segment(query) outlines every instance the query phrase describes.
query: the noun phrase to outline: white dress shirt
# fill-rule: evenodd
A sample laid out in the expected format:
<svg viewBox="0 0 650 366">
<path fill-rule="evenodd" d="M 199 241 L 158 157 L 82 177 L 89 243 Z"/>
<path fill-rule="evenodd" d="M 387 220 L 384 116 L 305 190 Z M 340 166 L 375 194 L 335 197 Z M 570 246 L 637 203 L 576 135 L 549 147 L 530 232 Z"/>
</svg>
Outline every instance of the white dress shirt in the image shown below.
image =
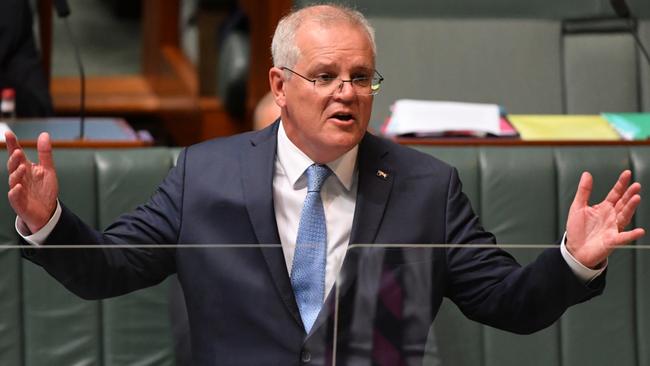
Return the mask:
<svg viewBox="0 0 650 366">
<path fill-rule="evenodd" d="M 321 189 L 321 197 L 325 213 L 327 233 L 327 247 L 325 289 L 325 297 L 332 287 L 341 268 L 349 242 L 356 201 L 358 176 L 356 166 L 358 146 L 356 146 L 336 160 L 327 164 L 333 173 L 326 180 Z M 302 207 L 307 194 L 307 179 L 304 173 L 308 167 L 315 163 L 294 145 L 287 136 L 282 124 L 280 123 L 277 139 L 277 150 L 273 182 L 273 197 L 276 221 L 288 272 L 290 275 L 296 246 L 296 242 Z"/>
</svg>

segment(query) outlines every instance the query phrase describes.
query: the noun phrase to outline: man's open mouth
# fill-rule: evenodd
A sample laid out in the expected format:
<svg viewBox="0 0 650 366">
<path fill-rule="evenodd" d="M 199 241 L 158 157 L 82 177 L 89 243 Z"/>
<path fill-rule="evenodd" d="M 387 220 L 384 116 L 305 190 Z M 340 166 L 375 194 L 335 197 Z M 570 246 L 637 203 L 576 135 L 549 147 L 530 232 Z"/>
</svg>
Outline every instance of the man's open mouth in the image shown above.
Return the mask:
<svg viewBox="0 0 650 366">
<path fill-rule="evenodd" d="M 335 113 L 331 118 L 337 119 L 343 121 L 348 121 L 354 118 L 353 117 L 351 114 L 341 113 Z"/>
</svg>

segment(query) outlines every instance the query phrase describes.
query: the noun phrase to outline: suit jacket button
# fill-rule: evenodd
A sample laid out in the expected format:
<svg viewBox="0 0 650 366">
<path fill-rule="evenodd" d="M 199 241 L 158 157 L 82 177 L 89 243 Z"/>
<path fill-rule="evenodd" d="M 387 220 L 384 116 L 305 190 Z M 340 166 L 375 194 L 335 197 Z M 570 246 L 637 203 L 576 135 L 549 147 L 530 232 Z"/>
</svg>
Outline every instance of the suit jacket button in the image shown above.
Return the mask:
<svg viewBox="0 0 650 366">
<path fill-rule="evenodd" d="M 307 350 L 303 350 L 301 353 L 301 361 L 304 363 L 309 363 L 311 360 L 311 353 Z"/>
</svg>

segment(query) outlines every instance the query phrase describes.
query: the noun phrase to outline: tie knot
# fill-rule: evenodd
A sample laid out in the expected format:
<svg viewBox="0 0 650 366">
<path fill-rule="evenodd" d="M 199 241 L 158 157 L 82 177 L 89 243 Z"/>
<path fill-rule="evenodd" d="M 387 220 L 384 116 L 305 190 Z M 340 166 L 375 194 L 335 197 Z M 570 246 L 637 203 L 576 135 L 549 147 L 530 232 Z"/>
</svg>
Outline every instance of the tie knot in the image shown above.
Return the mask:
<svg viewBox="0 0 650 366">
<path fill-rule="evenodd" d="M 308 184 L 308 192 L 319 192 L 324 182 L 331 173 L 331 170 L 325 165 L 313 164 L 306 169 Z"/>
</svg>

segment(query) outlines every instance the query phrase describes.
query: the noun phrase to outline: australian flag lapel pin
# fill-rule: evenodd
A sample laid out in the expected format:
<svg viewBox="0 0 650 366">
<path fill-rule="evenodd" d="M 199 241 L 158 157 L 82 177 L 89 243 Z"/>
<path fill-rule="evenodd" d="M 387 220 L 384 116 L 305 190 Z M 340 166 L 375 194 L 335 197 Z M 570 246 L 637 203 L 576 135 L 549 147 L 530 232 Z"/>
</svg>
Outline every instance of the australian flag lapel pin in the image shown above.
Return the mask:
<svg viewBox="0 0 650 366">
<path fill-rule="evenodd" d="M 383 179 L 383 180 L 387 180 L 389 175 L 389 174 L 380 169 L 376 171 L 376 176 Z"/>
</svg>

